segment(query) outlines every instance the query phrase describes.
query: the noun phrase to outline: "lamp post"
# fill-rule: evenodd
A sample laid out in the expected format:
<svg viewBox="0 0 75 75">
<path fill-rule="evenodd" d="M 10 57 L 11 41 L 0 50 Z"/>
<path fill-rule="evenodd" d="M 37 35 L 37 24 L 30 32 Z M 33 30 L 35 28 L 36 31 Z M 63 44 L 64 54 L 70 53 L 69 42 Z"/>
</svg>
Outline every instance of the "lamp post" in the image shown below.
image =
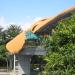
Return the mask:
<svg viewBox="0 0 75 75">
<path fill-rule="evenodd" d="M 15 66 L 16 57 L 14 53 L 14 73 L 16 73 L 16 66 L 15 68 L 16 64 Z"/>
</svg>

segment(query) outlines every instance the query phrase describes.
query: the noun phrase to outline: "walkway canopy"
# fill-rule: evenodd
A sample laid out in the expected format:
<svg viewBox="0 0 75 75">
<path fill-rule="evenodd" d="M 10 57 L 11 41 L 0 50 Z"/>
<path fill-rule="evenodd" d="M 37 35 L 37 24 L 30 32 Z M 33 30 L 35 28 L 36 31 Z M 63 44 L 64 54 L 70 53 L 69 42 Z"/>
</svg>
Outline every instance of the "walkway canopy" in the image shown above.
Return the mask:
<svg viewBox="0 0 75 75">
<path fill-rule="evenodd" d="M 14 38 L 14 39 L 7 43 L 6 47 L 8 51 L 14 54 L 20 52 L 22 49 L 26 41 L 24 40 L 34 39 L 32 40 L 37 39 L 39 38 L 34 34 L 39 34 L 44 35 L 45 34 L 49 34 L 52 27 L 59 21 L 67 17 L 69 17 L 69 16 L 71 12 L 75 12 L 75 6 L 71 8 L 63 11 L 63 12 L 60 13 L 56 16 L 49 18 L 43 19 L 33 24 L 33 25 L 30 30 L 33 32 L 25 32 L 27 33 L 23 32 L 21 33 Z"/>
<path fill-rule="evenodd" d="M 32 25 L 31 30 L 33 33 L 44 35 L 45 34 L 49 34 L 51 29 L 52 29 L 52 28 L 57 22 L 70 16 L 71 12 L 75 12 L 75 6 L 73 7 L 72 7 L 68 9 L 67 9 L 60 13 L 55 16 L 50 17 L 42 19 L 36 22 Z"/>
</svg>

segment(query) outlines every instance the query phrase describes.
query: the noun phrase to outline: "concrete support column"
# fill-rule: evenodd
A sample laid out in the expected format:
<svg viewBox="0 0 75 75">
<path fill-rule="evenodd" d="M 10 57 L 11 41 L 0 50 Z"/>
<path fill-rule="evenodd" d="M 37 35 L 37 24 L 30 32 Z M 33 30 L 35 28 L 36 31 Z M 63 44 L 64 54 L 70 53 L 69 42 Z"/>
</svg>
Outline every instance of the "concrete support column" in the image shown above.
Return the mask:
<svg viewBox="0 0 75 75">
<path fill-rule="evenodd" d="M 18 75 L 30 75 L 30 60 L 31 60 L 30 56 L 22 55 L 18 55 Z"/>
</svg>

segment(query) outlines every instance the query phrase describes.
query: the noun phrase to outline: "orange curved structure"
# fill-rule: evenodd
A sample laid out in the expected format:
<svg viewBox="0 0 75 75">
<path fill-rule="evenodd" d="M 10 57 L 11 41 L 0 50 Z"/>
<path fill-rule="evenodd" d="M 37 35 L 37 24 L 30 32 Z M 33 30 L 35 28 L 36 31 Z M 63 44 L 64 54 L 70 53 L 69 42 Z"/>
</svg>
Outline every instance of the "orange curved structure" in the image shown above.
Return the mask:
<svg viewBox="0 0 75 75">
<path fill-rule="evenodd" d="M 45 29 L 50 27 L 51 24 L 51 26 L 56 22 L 60 20 L 64 17 L 66 17 L 66 15 L 67 15 L 71 12 L 75 11 L 75 6 L 73 7 L 68 9 L 63 11 L 63 12 L 60 13 L 56 16 L 47 18 L 40 20 L 32 25 L 31 30 L 33 33 L 41 33 L 44 29 L 44 31 L 46 30 L 48 29 Z"/>
<path fill-rule="evenodd" d="M 48 32 L 48 28 L 58 21 L 62 19 L 64 17 L 71 12 L 75 11 L 75 7 L 72 7 L 72 8 L 65 10 L 61 13 L 56 16 L 49 18 L 43 19 L 35 23 L 34 24 L 31 28 L 30 30 L 34 33 L 41 33 L 46 31 L 47 30 Z M 23 32 L 18 35 L 12 40 L 6 44 L 6 47 L 9 52 L 13 54 L 15 54 L 21 51 L 23 46 L 25 42 L 26 37 L 24 32 Z"/>
<path fill-rule="evenodd" d="M 23 32 L 18 35 L 12 40 L 6 44 L 6 47 L 7 49 L 11 54 L 15 54 L 19 52 L 22 48 L 25 42 L 25 33 Z"/>
</svg>

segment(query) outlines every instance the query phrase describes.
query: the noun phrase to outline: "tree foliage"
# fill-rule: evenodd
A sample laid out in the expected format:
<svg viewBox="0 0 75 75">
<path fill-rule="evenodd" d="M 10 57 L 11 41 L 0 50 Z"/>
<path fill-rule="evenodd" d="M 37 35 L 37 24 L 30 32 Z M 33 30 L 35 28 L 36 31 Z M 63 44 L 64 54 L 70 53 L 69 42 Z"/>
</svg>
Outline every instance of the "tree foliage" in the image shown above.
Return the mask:
<svg viewBox="0 0 75 75">
<path fill-rule="evenodd" d="M 71 12 L 73 13 L 70 13 L 70 16 L 66 18 L 61 20 L 56 24 L 55 23 L 55 27 L 51 30 L 54 30 L 54 32 L 52 32 L 52 34 L 47 37 L 49 38 L 45 38 L 44 41 L 46 42 L 46 46 L 45 46 L 47 50 L 47 54 L 45 58 L 45 59 L 47 62 L 47 63 L 45 67 L 46 75 L 75 75 L 75 12 Z"/>
<path fill-rule="evenodd" d="M 6 53 L 7 51 L 5 46 L 8 41 L 12 39 L 18 34 L 22 31 L 20 27 L 16 25 L 11 25 L 5 30 L 4 31 L 2 27 L 0 27 L 0 61 L 2 61 L 3 59 L 3 61 L 7 59 L 8 59 L 8 54 Z"/>
<path fill-rule="evenodd" d="M 10 25 L 5 31 L 6 37 L 9 39 L 11 39 L 20 33 L 22 30 L 20 27 L 21 26 L 14 25 Z"/>
</svg>

